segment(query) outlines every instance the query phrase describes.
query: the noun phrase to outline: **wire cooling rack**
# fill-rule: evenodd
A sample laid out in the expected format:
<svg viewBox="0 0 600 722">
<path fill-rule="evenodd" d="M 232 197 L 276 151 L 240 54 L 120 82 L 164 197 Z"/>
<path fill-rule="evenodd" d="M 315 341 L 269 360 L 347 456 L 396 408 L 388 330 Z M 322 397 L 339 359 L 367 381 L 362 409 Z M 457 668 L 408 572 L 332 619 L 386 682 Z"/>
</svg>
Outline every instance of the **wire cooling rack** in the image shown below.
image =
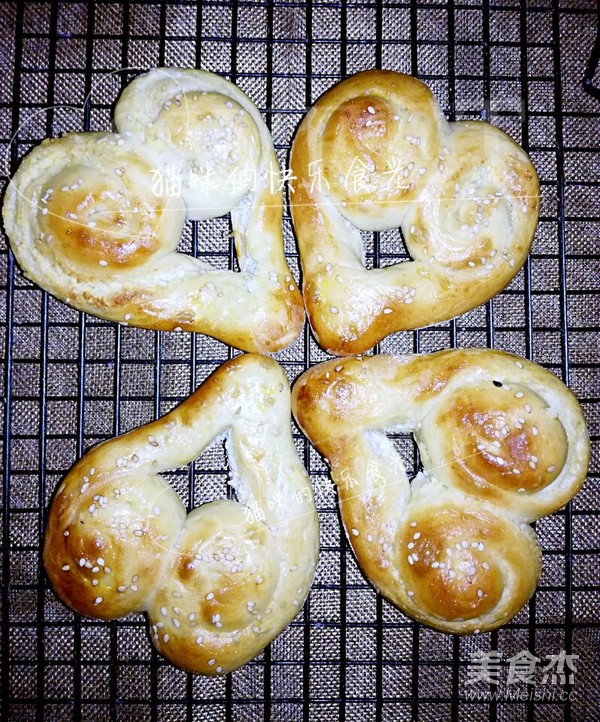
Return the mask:
<svg viewBox="0 0 600 722">
<path fill-rule="evenodd" d="M 75 616 L 55 597 L 44 576 L 39 545 L 52 490 L 77 457 L 89 446 L 152 419 L 170 409 L 234 352 L 227 346 L 203 336 L 137 330 L 85 316 L 56 301 L 24 279 L 3 239 L 0 253 L 3 415 L 1 712 L 4 720 L 168 721 L 173 720 L 378 720 L 571 720 L 583 722 L 600 719 L 599 440 L 599 360 L 600 102 L 594 95 L 598 48 L 592 56 L 599 13 L 594 0 L 411 1 L 401 2 L 240 2 L 4 3 L 0 7 L 0 134 L 8 176 L 31 146 L 67 130 L 107 129 L 118 93 L 139 70 L 157 66 L 203 67 L 232 79 L 260 106 L 270 126 L 282 166 L 287 166 L 290 143 L 300 119 L 320 94 L 345 76 L 365 68 L 386 67 L 414 74 L 430 84 L 448 118 L 482 118 L 502 127 L 528 150 L 542 179 L 541 217 L 530 259 L 509 288 L 492 301 L 451 322 L 415 332 L 398 333 L 381 342 L 378 352 L 425 352 L 455 346 L 488 346 L 516 352 L 544 365 L 568 383 L 580 399 L 592 436 L 593 455 L 588 482 L 567 509 L 540 521 L 536 528 L 544 550 L 544 571 L 536 595 L 514 621 L 494 633 L 462 638 L 436 633 L 413 622 L 375 594 L 361 574 L 343 536 L 323 461 L 296 429 L 297 445 L 315 487 L 322 529 L 320 562 L 311 596 L 297 618 L 253 663 L 222 679 L 185 675 L 153 652 L 141 616 L 104 624 Z M 224 449 L 214 445 L 188 470 L 168 477 L 189 507 L 228 493 Z M 236 267 L 227 218 L 187 225 L 182 247 L 221 267 Z M 291 379 L 325 357 L 306 329 L 297 343 L 277 356 Z M 406 257 L 399 232 L 364 234 L 368 265 L 381 266 Z M 508 681 L 509 659 L 526 650 L 541 660 L 530 685 Z M 559 653 L 575 655 L 572 679 L 543 679 L 542 664 Z M 498 683 L 472 683 L 477 656 L 498 654 Z M 299 261 L 288 214 L 284 221 L 286 250 L 297 277 Z M 411 473 L 417 462 L 410 439 L 395 440 Z"/>
</svg>

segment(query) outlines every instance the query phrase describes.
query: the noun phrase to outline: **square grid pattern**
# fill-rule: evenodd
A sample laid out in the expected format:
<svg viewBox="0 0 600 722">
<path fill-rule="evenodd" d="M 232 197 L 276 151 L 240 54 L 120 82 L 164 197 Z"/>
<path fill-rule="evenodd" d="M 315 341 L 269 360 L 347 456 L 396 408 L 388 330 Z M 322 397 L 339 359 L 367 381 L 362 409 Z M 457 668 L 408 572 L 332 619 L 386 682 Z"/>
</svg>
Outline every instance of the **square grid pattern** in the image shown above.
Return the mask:
<svg viewBox="0 0 600 722">
<path fill-rule="evenodd" d="M 598 9 L 595 0 L 456 0 L 257 2 L 229 0 L 225 2 L 3 3 L 0 7 L 0 136 L 4 185 L 30 147 L 65 130 L 108 129 L 115 100 L 126 83 L 141 70 L 157 66 L 203 67 L 235 81 L 260 107 L 271 130 L 282 167 L 287 166 L 291 139 L 304 113 L 324 91 L 350 73 L 381 66 L 417 75 L 430 85 L 449 119 L 483 118 L 506 130 L 530 153 L 542 183 L 541 218 L 530 258 L 510 287 L 490 302 L 451 322 L 387 338 L 377 352 L 427 352 L 449 347 L 487 346 L 519 353 L 545 366 L 569 384 L 581 401 L 592 438 L 592 466 L 583 490 L 566 509 L 536 524 L 544 554 L 544 570 L 536 595 L 514 621 L 495 633 L 462 638 L 439 634 L 416 624 L 375 594 L 359 570 L 341 531 L 333 492 L 325 486 L 326 466 L 296 428 L 297 447 L 315 485 L 321 524 L 321 554 L 313 590 L 302 612 L 257 660 L 225 678 L 209 679 L 185 674 L 164 662 L 151 647 L 141 615 L 103 624 L 73 615 L 53 594 L 43 573 L 40 551 L 45 512 L 57 483 L 84 449 L 169 411 L 235 351 L 202 335 L 157 333 L 120 326 L 77 313 L 25 280 L 0 237 L 3 438 L 1 611 L 1 714 L 5 720 L 153 720 L 304 720 L 401 720 L 588 721 L 600 719 L 599 443 L 600 413 L 599 363 L 600 101 L 584 93 L 582 80 L 597 31 Z M 471 655 L 497 649 L 505 660 L 525 648 L 540 658 L 563 651 L 578 655 L 574 683 L 554 690 L 572 693 L 570 700 L 509 701 L 505 667 L 495 701 L 466 699 L 467 690 L 491 691 L 489 687 L 466 684 Z M 229 493 L 224 448 L 215 444 L 188 469 L 174 471 L 168 478 L 190 507 Z M 222 268 L 236 268 L 227 218 L 187 224 L 181 248 Z M 327 358 L 306 329 L 298 341 L 276 356 L 292 381 L 306 368 Z M 386 265 L 407 258 L 399 231 L 364 234 L 368 266 Z M 285 247 L 297 278 L 299 265 L 290 217 L 284 215 Z M 411 439 L 394 440 L 411 474 L 418 462 Z"/>
</svg>

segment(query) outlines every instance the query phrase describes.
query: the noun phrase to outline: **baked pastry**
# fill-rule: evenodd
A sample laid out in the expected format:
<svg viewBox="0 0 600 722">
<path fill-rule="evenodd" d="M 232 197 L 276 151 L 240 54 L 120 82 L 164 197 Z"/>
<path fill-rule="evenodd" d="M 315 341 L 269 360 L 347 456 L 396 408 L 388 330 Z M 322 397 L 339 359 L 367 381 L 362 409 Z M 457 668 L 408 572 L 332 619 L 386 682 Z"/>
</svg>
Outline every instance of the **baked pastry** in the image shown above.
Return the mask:
<svg viewBox="0 0 600 722">
<path fill-rule="evenodd" d="M 375 70 L 353 75 L 324 94 L 303 120 L 292 145 L 291 162 L 295 192 L 289 196 L 303 270 L 303 293 L 310 322 L 319 344 L 331 354 L 344 355 L 364 352 L 393 331 L 416 328 L 449 319 L 473 308 L 499 293 L 521 268 L 529 251 L 539 214 L 539 182 L 527 154 L 505 133 L 484 122 L 446 122 L 430 89 L 415 78 L 395 72 Z M 380 231 L 400 226 L 411 261 L 367 271 L 360 230 Z"/>
<path fill-rule="evenodd" d="M 529 523 L 564 506 L 581 486 L 586 474 L 589 456 L 589 441 L 582 412 L 574 396 L 552 373 L 524 359 L 497 351 L 473 349 L 444 351 L 427 356 L 378 356 L 329 361 L 304 372 L 293 388 L 292 409 L 301 428 L 331 466 L 331 474 L 337 486 L 343 523 L 348 539 L 366 576 L 387 599 L 418 621 L 445 632 L 466 633 L 491 630 L 511 620 L 533 594 L 540 575 L 542 550 Z M 423 469 L 409 484 L 402 462 L 386 432 L 415 434 Z"/>
<path fill-rule="evenodd" d="M 114 114 L 121 133 L 73 133 L 59 139 L 45 141 L 25 158 L 8 187 L 3 208 L 4 223 L 13 251 L 26 276 L 46 290 L 80 310 L 115 321 L 157 330 L 199 331 L 242 349 L 264 353 L 276 351 L 290 344 L 299 335 L 304 323 L 303 301 L 284 256 L 282 233 L 282 196 L 279 172 L 272 142 L 259 111 L 241 90 L 218 76 L 198 70 L 155 70 L 133 81 L 124 92 Z M 240 273 L 217 269 L 199 259 L 177 252 L 185 217 L 196 219 L 220 216 L 230 210 Z M 207 177 L 200 175 L 203 164 Z"/>
<path fill-rule="evenodd" d="M 153 642 L 160 653 L 182 669 L 209 675 L 230 672 L 254 657 L 296 616 L 310 589 L 318 555 L 319 529 L 310 483 L 297 456 L 291 435 L 289 386 L 281 368 L 271 358 L 246 354 L 222 365 L 191 397 L 161 419 L 92 448 L 75 464 L 58 489 L 50 508 L 44 542 L 44 563 L 55 592 L 77 613 L 107 621 L 134 612 L 147 612 Z M 190 463 L 212 441 L 224 433 L 232 475 L 231 483 L 239 501 L 220 499 L 186 512 L 179 498 L 160 473 Z"/>
</svg>

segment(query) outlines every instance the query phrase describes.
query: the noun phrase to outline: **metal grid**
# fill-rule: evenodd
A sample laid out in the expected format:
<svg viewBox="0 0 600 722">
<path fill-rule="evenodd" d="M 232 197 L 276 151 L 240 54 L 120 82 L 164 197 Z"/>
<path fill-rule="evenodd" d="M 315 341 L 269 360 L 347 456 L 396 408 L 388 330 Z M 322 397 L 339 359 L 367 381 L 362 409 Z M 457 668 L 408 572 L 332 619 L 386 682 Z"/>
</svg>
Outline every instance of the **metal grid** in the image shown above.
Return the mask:
<svg viewBox="0 0 600 722">
<path fill-rule="evenodd" d="M 30 146 L 68 129 L 106 129 L 117 94 L 135 72 L 112 72 L 124 67 L 195 66 L 221 73 L 240 85 L 263 110 L 284 167 L 293 133 L 308 106 L 343 76 L 370 67 L 386 67 L 415 74 L 430 84 L 448 118 L 484 118 L 505 129 L 530 152 L 543 184 L 541 217 L 531 258 L 510 287 L 494 300 L 452 322 L 387 338 L 377 350 L 392 352 L 430 351 L 448 347 L 482 345 L 517 352 L 541 363 L 567 382 L 580 398 L 593 439 L 592 465 L 586 486 L 567 509 L 537 523 L 537 531 L 544 550 L 544 571 L 536 596 L 511 624 L 496 632 L 462 639 L 436 633 L 411 621 L 378 596 L 362 576 L 341 532 L 333 492 L 323 487 L 327 468 L 299 432 L 296 441 L 316 488 L 322 528 L 321 556 L 313 589 L 304 610 L 260 658 L 226 678 L 208 679 L 184 674 L 163 661 L 151 648 L 141 615 L 103 624 L 74 615 L 54 597 L 43 574 L 40 547 L 45 510 L 60 478 L 88 446 L 164 414 L 234 352 L 207 337 L 130 329 L 77 313 L 24 280 L 3 238 L 0 256 L 3 409 L 2 573 L 1 713 L 8 720 L 411 720 L 600 720 L 599 459 L 599 366 L 600 322 L 598 318 L 600 202 L 599 101 L 582 90 L 585 68 L 592 88 L 596 63 L 587 59 L 595 41 L 598 9 L 594 0 L 413 0 L 402 2 L 253 2 L 232 0 L 217 3 L 4 3 L 0 8 L 0 137 L 10 175 Z M 562 650 L 579 655 L 571 701 L 510 702 L 504 669 L 497 701 L 466 701 L 468 664 L 473 653 L 495 649 L 508 657 L 526 648 L 541 658 Z M 228 492 L 224 449 L 215 445 L 186 472 L 174 472 L 169 479 L 190 507 Z M 227 218 L 188 225 L 181 247 L 222 267 L 236 267 Z M 277 356 L 291 379 L 326 356 L 306 329 L 298 342 Z M 399 232 L 364 234 L 369 264 L 377 267 L 406 257 Z M 297 276 L 298 258 L 288 214 L 284 221 L 287 253 Z M 418 464 L 410 439 L 395 441 L 410 470 Z"/>
</svg>

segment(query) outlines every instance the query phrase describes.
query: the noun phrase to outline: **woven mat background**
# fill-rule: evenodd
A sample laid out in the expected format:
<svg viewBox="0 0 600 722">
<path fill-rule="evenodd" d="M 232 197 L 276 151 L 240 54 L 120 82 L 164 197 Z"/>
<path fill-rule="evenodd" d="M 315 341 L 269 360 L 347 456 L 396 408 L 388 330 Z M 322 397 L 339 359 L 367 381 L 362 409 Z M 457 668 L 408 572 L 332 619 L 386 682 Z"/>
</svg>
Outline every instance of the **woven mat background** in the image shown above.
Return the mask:
<svg viewBox="0 0 600 722">
<path fill-rule="evenodd" d="M 600 719 L 600 603 L 599 362 L 600 102 L 583 93 L 582 77 L 598 26 L 595 0 L 343 2 L 239 2 L 210 3 L 3 3 L 0 7 L 0 153 L 8 176 L 31 146 L 69 129 L 109 129 L 112 107 L 123 85 L 140 70 L 162 65 L 201 67 L 230 77 L 260 106 L 271 128 L 282 166 L 287 166 L 291 137 L 308 106 L 345 75 L 376 66 L 414 73 L 430 85 L 449 118 L 485 118 L 504 129 L 529 150 L 542 182 L 542 213 L 530 260 L 509 288 L 491 302 L 451 322 L 417 332 L 398 333 L 383 341 L 378 350 L 392 352 L 430 351 L 453 346 L 490 346 L 526 355 L 566 380 L 581 400 L 593 440 L 593 460 L 586 486 L 567 509 L 537 523 L 537 531 L 544 550 L 544 572 L 535 598 L 511 624 L 495 633 L 458 639 L 420 627 L 377 596 L 361 574 L 345 542 L 323 462 L 298 432 L 296 442 L 316 487 L 322 530 L 320 563 L 309 600 L 296 619 L 260 658 L 226 678 L 208 679 L 186 675 L 163 661 L 151 648 L 142 616 L 104 624 L 74 616 L 53 594 L 42 572 L 40 546 L 45 510 L 59 480 L 85 448 L 163 414 L 192 391 L 233 351 L 208 337 L 134 330 L 79 314 L 26 282 L 0 238 L 0 321 L 4 483 L 0 492 L 2 519 L 1 713 L 5 720 L 161 720 L 344 720 L 362 722 L 373 720 L 572 720 L 583 722 Z M 540 658 L 565 650 L 578 656 L 571 701 L 505 702 L 509 689 L 503 669 L 499 701 L 466 701 L 466 691 L 489 687 L 465 684 L 472 654 L 497 648 L 506 659 L 527 647 Z M 227 494 L 227 461 L 222 447 L 208 449 L 191 469 L 171 473 L 170 480 L 189 506 Z M 182 246 L 222 267 L 234 267 L 228 218 L 188 225 Z M 297 343 L 277 356 L 291 379 L 326 357 L 306 330 Z M 369 265 L 385 265 L 406 257 L 399 233 L 364 234 Z M 298 258 L 290 218 L 285 214 L 286 249 L 297 278 Z M 411 472 L 415 459 L 410 439 L 396 440 Z"/>
</svg>

